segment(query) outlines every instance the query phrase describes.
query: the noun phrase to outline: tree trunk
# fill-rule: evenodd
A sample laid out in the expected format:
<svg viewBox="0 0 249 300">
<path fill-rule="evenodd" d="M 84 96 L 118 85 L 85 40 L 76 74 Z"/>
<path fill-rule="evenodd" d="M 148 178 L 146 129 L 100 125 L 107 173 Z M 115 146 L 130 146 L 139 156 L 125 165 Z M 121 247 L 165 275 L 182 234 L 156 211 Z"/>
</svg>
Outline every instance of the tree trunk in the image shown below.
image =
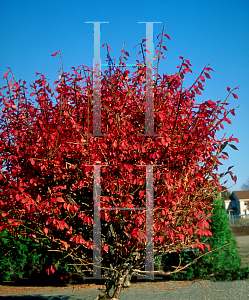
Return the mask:
<svg viewBox="0 0 249 300">
<path fill-rule="evenodd" d="M 129 274 L 129 270 L 126 270 L 122 277 L 116 271 L 110 279 L 108 279 L 105 285 L 106 287 L 100 291 L 100 295 L 93 300 L 119 300 L 121 295 L 122 289 L 123 288 L 127 286 L 130 286 L 130 282 L 129 281 L 131 277 Z"/>
</svg>

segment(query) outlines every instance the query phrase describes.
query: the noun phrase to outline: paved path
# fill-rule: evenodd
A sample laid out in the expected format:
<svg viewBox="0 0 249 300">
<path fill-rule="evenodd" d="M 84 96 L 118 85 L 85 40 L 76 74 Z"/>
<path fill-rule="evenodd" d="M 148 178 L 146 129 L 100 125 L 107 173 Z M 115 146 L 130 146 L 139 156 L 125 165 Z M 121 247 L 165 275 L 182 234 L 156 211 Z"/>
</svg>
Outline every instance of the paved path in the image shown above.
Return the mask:
<svg viewBox="0 0 249 300">
<path fill-rule="evenodd" d="M 213 282 L 205 280 L 197 282 L 172 282 L 140 283 L 133 283 L 131 287 L 123 291 L 120 300 L 153 300 L 151 299 L 160 300 L 167 299 L 171 300 L 175 299 L 184 300 L 219 300 L 249 300 L 249 281 L 245 280 L 226 282 Z M 91 300 L 99 294 L 98 285 L 94 288 L 87 288 L 75 290 L 74 291 L 70 290 L 51 291 L 14 295 L 0 296 L 0 300 L 10 300 L 17 299 L 22 300 L 26 299 L 33 300 L 37 299 L 58 300 Z"/>
<path fill-rule="evenodd" d="M 240 255 L 242 263 L 242 267 L 249 267 L 249 235 L 245 236 L 235 236 L 235 239 L 239 247 L 238 252 Z"/>
</svg>

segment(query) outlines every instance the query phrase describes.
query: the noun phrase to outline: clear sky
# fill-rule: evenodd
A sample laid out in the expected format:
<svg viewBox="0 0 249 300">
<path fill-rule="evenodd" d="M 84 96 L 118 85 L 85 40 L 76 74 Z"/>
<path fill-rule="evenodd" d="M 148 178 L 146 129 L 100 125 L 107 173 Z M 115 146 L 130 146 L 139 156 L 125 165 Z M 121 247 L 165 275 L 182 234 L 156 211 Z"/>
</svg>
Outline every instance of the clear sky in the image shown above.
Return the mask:
<svg viewBox="0 0 249 300">
<path fill-rule="evenodd" d="M 237 184 L 230 190 L 240 190 L 241 186 L 249 176 L 249 97 L 248 93 L 249 83 L 249 1 L 245 0 L 176 1 L 160 0 L 154 2 L 146 0 L 140 1 L 104 1 L 62 0 L 58 1 L 48 0 L 36 1 L 0 0 L 0 78 L 2 78 L 8 67 L 12 69 L 17 80 L 22 79 L 32 84 L 35 79 L 35 72 L 43 73 L 49 80 L 51 84 L 58 79 L 58 72 L 61 67 L 59 57 L 52 57 L 51 53 L 61 50 L 65 72 L 71 68 L 86 65 L 92 68 L 93 62 L 93 24 L 84 23 L 91 21 L 105 21 L 110 23 L 101 25 L 101 45 L 106 42 L 111 48 L 110 55 L 117 60 L 121 54 L 123 44 L 125 40 L 125 50 L 129 52 L 131 57 L 126 63 L 135 65 L 139 48 L 132 49 L 146 37 L 145 25 L 137 22 L 163 22 L 153 25 L 155 47 L 157 43 L 157 36 L 165 25 L 165 33 L 169 35 L 172 40 L 164 39 L 164 43 L 169 51 L 163 51 L 166 59 L 160 61 L 159 74 L 172 74 L 176 72 L 176 67 L 180 62 L 179 55 L 191 61 L 193 74 L 188 73 L 185 84 L 187 88 L 198 77 L 203 67 L 209 63 L 215 72 L 210 72 L 212 80 L 206 79 L 204 91 L 197 101 L 214 100 L 224 100 L 227 95 L 226 86 L 233 88 L 239 85 L 240 89 L 235 91 L 240 99 L 229 98 L 232 107 L 236 107 L 236 117 L 231 117 L 232 125 L 225 125 L 225 131 L 228 136 L 232 134 L 239 139 L 238 152 L 229 147 L 229 160 L 225 162 L 220 171 L 226 171 L 227 167 L 234 165 L 233 171 L 238 178 Z M 102 64 L 106 58 L 106 48 L 101 48 Z M 1 88 L 6 84 L 6 80 L 0 79 Z M 227 187 L 233 183 L 229 179 Z M 143 60 L 141 54 L 138 59 Z"/>
</svg>

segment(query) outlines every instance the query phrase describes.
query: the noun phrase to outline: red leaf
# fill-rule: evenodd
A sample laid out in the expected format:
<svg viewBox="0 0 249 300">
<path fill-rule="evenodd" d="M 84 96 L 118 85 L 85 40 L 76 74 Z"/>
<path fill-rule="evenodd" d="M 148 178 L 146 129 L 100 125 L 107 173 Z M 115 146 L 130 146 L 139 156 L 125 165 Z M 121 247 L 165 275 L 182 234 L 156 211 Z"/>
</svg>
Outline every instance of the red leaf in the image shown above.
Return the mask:
<svg viewBox="0 0 249 300">
<path fill-rule="evenodd" d="M 144 196 L 145 192 L 145 190 L 143 190 L 139 192 L 139 199 L 140 199 Z"/>
<path fill-rule="evenodd" d="M 161 144 L 165 146 L 168 146 L 169 143 L 163 138 L 161 140 Z"/>
<path fill-rule="evenodd" d="M 165 47 L 167 46 L 162 46 L 163 49 L 167 51 L 169 50 Z"/>
<path fill-rule="evenodd" d="M 8 219 L 8 221 L 11 225 L 15 220 L 16 222 L 16 219 Z"/>
<path fill-rule="evenodd" d="M 32 158 L 30 158 L 30 161 L 33 166 L 35 165 L 35 160 Z"/>
<path fill-rule="evenodd" d="M 166 36 L 170 41 L 170 36 L 166 34 L 163 35 Z"/>
<path fill-rule="evenodd" d="M 231 137 L 230 139 L 236 141 L 234 142 L 239 143 L 239 140 L 236 138 Z"/>
<path fill-rule="evenodd" d="M 205 248 L 204 247 L 202 244 L 199 244 L 198 246 L 199 250 L 200 248 L 203 252 Z"/>
<path fill-rule="evenodd" d="M 236 99 L 238 99 L 238 96 L 234 93 L 232 93 L 233 97 Z"/>
<path fill-rule="evenodd" d="M 204 90 L 203 87 L 202 83 L 198 81 L 198 87 L 202 90 Z"/>
<path fill-rule="evenodd" d="M 139 228 L 135 227 L 132 232 L 132 236 L 135 237 L 136 237 L 138 233 L 138 229 Z"/>
<path fill-rule="evenodd" d="M 5 76 L 1 79 L 5 79 L 10 71 L 7 71 L 4 75 Z"/>
<path fill-rule="evenodd" d="M 148 40 L 149 39 L 142 39 L 142 43 Z"/>
<path fill-rule="evenodd" d="M 72 214 L 73 214 L 75 210 L 74 209 L 74 205 L 70 205 L 70 210 Z"/>
<path fill-rule="evenodd" d="M 56 198 L 57 202 L 61 202 L 62 203 L 66 201 L 61 197 L 57 197 L 59 198 Z"/>
<path fill-rule="evenodd" d="M 183 59 L 185 57 L 179 56 L 180 59 Z"/>
<path fill-rule="evenodd" d="M 230 119 L 226 118 L 224 118 L 224 121 L 229 122 L 227 123 L 232 124 Z"/>
<path fill-rule="evenodd" d="M 53 275 L 55 272 L 55 270 L 53 266 L 51 266 L 50 269 Z"/>
<path fill-rule="evenodd" d="M 210 252 L 210 245 L 206 244 L 205 243 L 206 249 L 207 247 Z"/>
<path fill-rule="evenodd" d="M 43 228 L 44 235 L 45 233 L 47 235 L 49 231 L 48 228 Z M 49 274 L 48 273 L 48 275 L 49 275 Z"/>
<path fill-rule="evenodd" d="M 211 79 L 210 75 L 208 73 L 204 72 L 205 76 L 210 79 Z"/>
<path fill-rule="evenodd" d="M 141 240 L 145 239 L 146 236 L 143 232 L 139 231 L 138 230 L 138 234 L 137 237 L 138 235 L 138 240 L 143 241 Z"/>
<path fill-rule="evenodd" d="M 228 153 L 224 151 L 222 153 L 228 157 L 229 157 Z"/>
<path fill-rule="evenodd" d="M 230 87 L 227 86 L 227 91 L 230 92 Z"/>
<path fill-rule="evenodd" d="M 55 52 L 50 56 L 55 56 L 60 52 Z"/>
<path fill-rule="evenodd" d="M 226 156 L 222 155 L 221 154 L 221 158 L 224 159 L 228 159 Z"/>
<path fill-rule="evenodd" d="M 135 57 L 138 57 L 141 52 L 142 51 L 139 51 L 137 56 Z"/>
<path fill-rule="evenodd" d="M 108 254 L 108 245 L 103 244 L 102 246 L 104 251 L 105 250 Z"/>
<path fill-rule="evenodd" d="M 80 243 L 80 236 L 78 234 L 75 239 L 75 243 L 78 244 Z"/>
<path fill-rule="evenodd" d="M 235 150 L 238 150 L 237 147 L 232 144 L 229 144 L 230 147 Z"/>
<path fill-rule="evenodd" d="M 202 82 L 205 82 L 205 77 L 201 75 L 200 78 Z"/>
</svg>

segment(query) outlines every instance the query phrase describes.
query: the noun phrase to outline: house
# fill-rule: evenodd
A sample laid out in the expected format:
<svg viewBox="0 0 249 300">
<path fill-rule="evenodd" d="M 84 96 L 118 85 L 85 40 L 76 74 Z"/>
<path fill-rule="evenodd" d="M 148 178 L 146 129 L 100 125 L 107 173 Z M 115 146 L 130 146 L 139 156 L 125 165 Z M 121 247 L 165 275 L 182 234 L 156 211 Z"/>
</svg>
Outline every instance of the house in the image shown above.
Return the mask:
<svg viewBox="0 0 249 300">
<path fill-rule="evenodd" d="M 235 216 L 244 215 L 249 215 L 249 206 L 247 203 L 248 200 L 249 202 L 249 190 L 246 190 L 242 191 L 236 191 L 232 192 L 231 196 L 228 198 L 224 200 L 226 210 L 229 214 L 229 216 L 231 215 Z"/>
</svg>

